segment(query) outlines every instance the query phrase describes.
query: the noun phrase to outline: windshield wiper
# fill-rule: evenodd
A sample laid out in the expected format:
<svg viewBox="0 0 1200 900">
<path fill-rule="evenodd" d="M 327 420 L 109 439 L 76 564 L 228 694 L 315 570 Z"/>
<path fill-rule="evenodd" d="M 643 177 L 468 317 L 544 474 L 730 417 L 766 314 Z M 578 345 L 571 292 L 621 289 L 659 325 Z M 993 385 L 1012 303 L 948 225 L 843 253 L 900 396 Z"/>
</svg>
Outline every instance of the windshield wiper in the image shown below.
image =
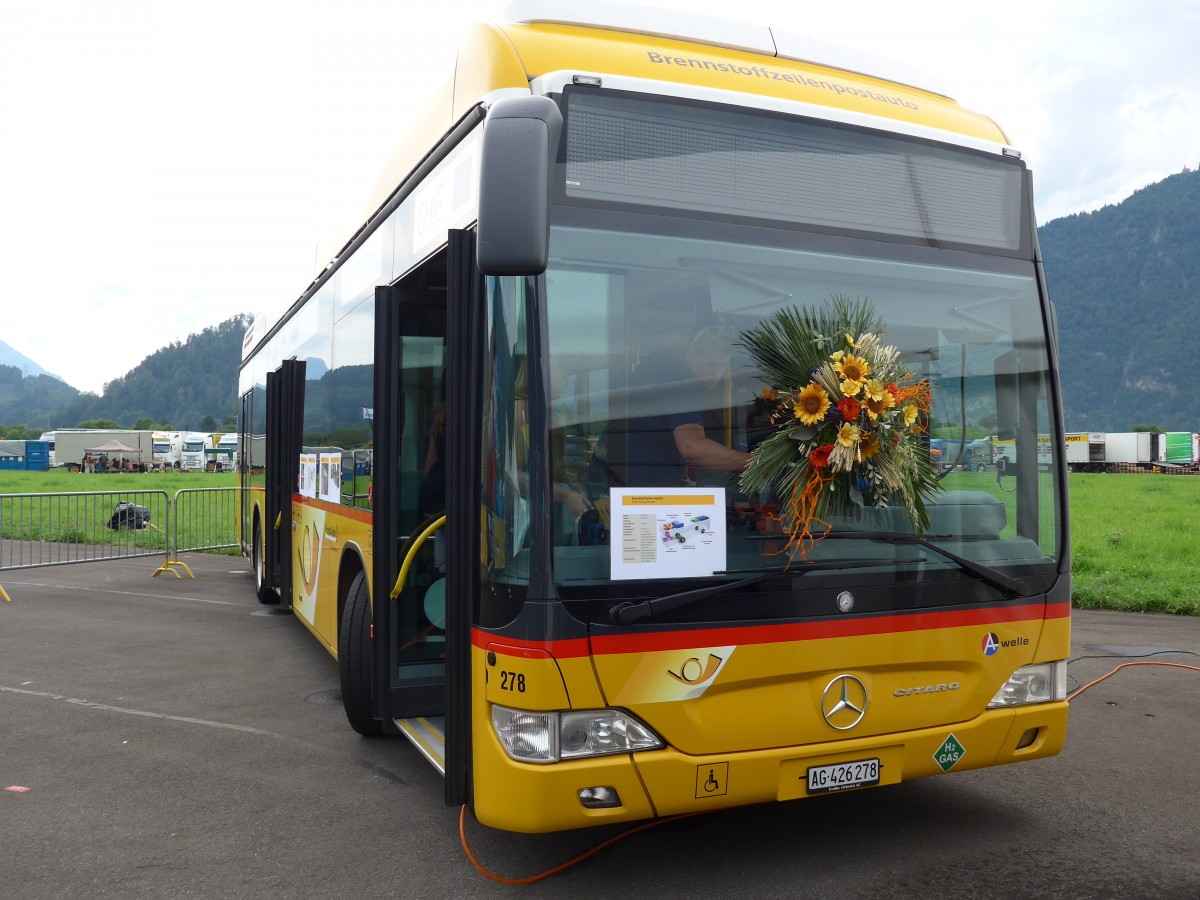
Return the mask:
<svg viewBox="0 0 1200 900">
<path fill-rule="evenodd" d="M 783 571 L 780 569 L 772 569 L 738 581 L 710 584 L 704 587 L 638 602 L 627 601 L 614 606 L 610 611 L 610 618 L 614 623 L 629 624 L 648 617 L 655 613 L 678 609 L 714 595 L 760 582 L 769 574 Z"/>
<path fill-rule="evenodd" d="M 904 545 L 915 545 L 931 551 L 953 562 L 966 571 L 999 590 L 1009 599 L 1028 595 L 1029 589 L 1023 582 L 984 565 L 956 554 L 932 542 L 924 537 L 904 532 L 876 531 L 831 531 L 824 534 L 821 540 L 838 539 L 857 539 L 881 541 L 886 543 Z"/>
<path fill-rule="evenodd" d="M 679 609 L 714 595 L 758 583 L 770 575 L 802 576 L 813 571 L 855 568 L 884 567 L 915 563 L 920 560 L 840 559 L 827 561 L 809 562 L 779 567 L 717 571 L 713 575 L 752 575 L 739 581 L 707 585 L 703 587 L 638 602 L 627 601 L 614 606 L 609 613 L 613 623 L 630 624 L 657 613 Z"/>
</svg>

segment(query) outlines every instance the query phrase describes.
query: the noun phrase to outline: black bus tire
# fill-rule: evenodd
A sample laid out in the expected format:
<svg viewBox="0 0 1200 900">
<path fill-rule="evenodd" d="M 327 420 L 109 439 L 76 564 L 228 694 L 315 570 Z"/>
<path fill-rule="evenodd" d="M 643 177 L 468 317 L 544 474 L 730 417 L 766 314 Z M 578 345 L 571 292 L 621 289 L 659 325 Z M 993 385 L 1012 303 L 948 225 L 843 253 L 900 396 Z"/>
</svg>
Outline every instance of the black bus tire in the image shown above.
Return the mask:
<svg viewBox="0 0 1200 900">
<path fill-rule="evenodd" d="M 257 521 L 254 528 L 252 544 L 252 565 L 255 577 L 255 587 L 256 595 L 260 603 L 274 606 L 280 602 L 279 594 L 266 584 L 266 565 L 261 526 Z"/>
<path fill-rule="evenodd" d="M 360 572 L 350 586 L 339 630 L 338 661 L 343 707 L 351 727 L 363 736 L 375 736 L 383 734 L 383 724 L 373 717 L 370 632 L 372 620 L 370 597 L 365 574 Z"/>
</svg>

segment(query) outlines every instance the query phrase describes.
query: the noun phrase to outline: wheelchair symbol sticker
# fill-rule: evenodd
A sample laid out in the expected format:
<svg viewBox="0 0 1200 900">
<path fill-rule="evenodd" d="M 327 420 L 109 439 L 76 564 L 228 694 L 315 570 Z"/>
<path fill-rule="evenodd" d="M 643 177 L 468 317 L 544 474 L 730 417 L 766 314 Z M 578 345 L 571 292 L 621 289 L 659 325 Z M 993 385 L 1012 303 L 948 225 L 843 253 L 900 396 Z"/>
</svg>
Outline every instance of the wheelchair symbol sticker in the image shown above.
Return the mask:
<svg viewBox="0 0 1200 900">
<path fill-rule="evenodd" d="M 696 798 L 701 799 L 706 797 L 723 796 L 727 794 L 728 788 L 728 762 L 703 764 L 696 767 Z"/>
</svg>

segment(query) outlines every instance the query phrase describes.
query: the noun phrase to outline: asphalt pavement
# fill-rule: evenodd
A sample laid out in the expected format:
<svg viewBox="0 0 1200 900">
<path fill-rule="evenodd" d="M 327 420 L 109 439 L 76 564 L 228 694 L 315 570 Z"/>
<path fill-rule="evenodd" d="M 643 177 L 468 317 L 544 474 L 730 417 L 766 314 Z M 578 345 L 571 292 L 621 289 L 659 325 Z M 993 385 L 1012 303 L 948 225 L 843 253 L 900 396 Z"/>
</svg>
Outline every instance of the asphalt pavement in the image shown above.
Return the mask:
<svg viewBox="0 0 1200 900">
<path fill-rule="evenodd" d="M 63 897 L 338 898 L 488 896 L 517 893 L 558 897 L 1010 897 L 1115 898 L 1200 897 L 1200 671 L 1138 664 L 1121 670 L 1074 698 L 1066 748 L 1056 759 L 962 773 L 884 788 L 695 817 L 639 831 L 558 874 L 523 889 L 494 883 L 474 870 L 459 842 L 459 811 L 443 805 L 441 777 L 401 738 L 361 738 L 347 726 L 339 701 L 337 666 L 295 618 L 256 603 L 248 564 L 237 556 L 184 555 L 196 578 L 152 575 L 158 560 L 122 560 L 0 573 L 11 603 L 0 602 L 0 897 L 27 900 Z M 1077 611 L 1070 673 L 1073 689 L 1132 661 L 1200 666 L 1200 618 Z M 624 831 L 618 828 L 534 836 L 512 835 L 467 820 L 467 840 L 479 861 L 498 874 L 520 878 L 545 871 Z"/>
</svg>

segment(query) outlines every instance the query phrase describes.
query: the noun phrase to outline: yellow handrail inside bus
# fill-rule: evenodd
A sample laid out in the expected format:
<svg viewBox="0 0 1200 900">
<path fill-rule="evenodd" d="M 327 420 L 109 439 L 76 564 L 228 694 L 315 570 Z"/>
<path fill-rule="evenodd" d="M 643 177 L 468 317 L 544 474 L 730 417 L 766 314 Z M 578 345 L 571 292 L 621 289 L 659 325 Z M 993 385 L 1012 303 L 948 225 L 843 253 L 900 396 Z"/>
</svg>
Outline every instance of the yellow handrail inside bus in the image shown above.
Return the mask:
<svg viewBox="0 0 1200 900">
<path fill-rule="evenodd" d="M 447 516 L 443 515 L 428 525 L 415 539 L 408 550 L 398 575 L 397 580 L 390 594 L 391 600 L 396 600 L 402 592 L 408 571 L 419 549 L 428 537 L 445 524 Z"/>
</svg>

